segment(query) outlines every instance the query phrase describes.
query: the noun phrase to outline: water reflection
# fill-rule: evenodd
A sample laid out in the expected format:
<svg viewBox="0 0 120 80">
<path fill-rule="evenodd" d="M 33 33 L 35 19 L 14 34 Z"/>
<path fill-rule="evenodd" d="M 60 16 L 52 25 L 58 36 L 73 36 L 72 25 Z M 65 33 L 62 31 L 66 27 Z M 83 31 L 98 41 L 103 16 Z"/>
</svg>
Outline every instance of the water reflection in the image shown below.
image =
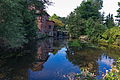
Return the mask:
<svg viewBox="0 0 120 80">
<path fill-rule="evenodd" d="M 5 59 L 0 59 L 0 80 L 28 80 L 28 72 L 27 71 L 31 64 L 32 61 L 33 63 L 34 59 L 34 55 L 31 53 L 27 53 L 23 56 L 15 56 Z"/>
<path fill-rule="evenodd" d="M 106 73 L 106 69 L 107 70 L 111 69 L 111 65 L 113 65 L 114 61 L 114 59 L 112 59 L 109 57 L 105 55 L 101 55 L 101 57 L 97 60 L 98 66 L 99 64 L 98 69 L 99 75 L 97 76 L 99 80 L 101 78 L 103 73 Z"/>
<path fill-rule="evenodd" d="M 112 69 L 111 68 L 111 64 L 112 66 L 115 61 L 114 59 L 116 59 L 115 57 L 117 54 L 117 57 L 120 57 L 119 52 L 119 50 L 109 49 L 103 50 L 99 48 L 94 47 L 96 46 L 91 46 L 91 43 L 89 47 L 89 43 L 85 44 L 87 43 L 77 43 L 72 41 L 72 44 L 71 42 L 68 48 L 68 52 L 66 53 L 68 53 L 67 57 L 72 64 L 79 66 L 80 69 L 87 69 L 88 71 L 96 74 L 98 79 L 101 79 L 103 74 L 105 74 L 106 70 Z M 88 46 L 85 46 L 86 45 Z M 113 55 L 115 56 L 112 56 Z"/>
<path fill-rule="evenodd" d="M 89 69 L 89 71 L 96 73 L 94 72 L 98 71 L 98 67 L 97 69 L 98 65 L 98 63 L 96 61 L 100 58 L 101 52 L 102 51 L 92 48 L 83 48 L 85 49 L 80 48 L 82 49 L 72 48 L 73 49 L 69 52 L 68 53 L 67 57 L 69 60 L 69 61 L 73 62 L 71 63 L 80 67 L 80 68 Z"/>
<path fill-rule="evenodd" d="M 35 45 L 31 43 L 28 47 L 23 50 L 20 50 L 16 52 L 7 52 L 9 53 L 4 52 L 0 53 L 0 80 L 67 80 L 67 78 L 63 75 L 65 75 L 69 74 L 73 72 L 78 73 L 80 72 L 80 69 L 87 69 L 91 72 L 95 73 L 96 74 L 98 79 L 100 79 L 105 71 L 106 70 L 110 69 L 112 64 L 114 63 L 114 59 L 116 59 L 116 57 L 120 56 L 120 50 L 109 49 L 104 50 L 96 48 L 94 45 L 88 44 L 76 43 L 80 41 L 77 41 L 69 44 L 67 40 L 58 40 L 51 38 L 47 39 L 38 41 L 37 46 L 32 46 Z M 78 46 L 76 48 L 75 44 L 76 45 Z M 11 54 L 15 54 L 13 55 L 11 56 Z M 72 45 L 73 45 L 75 46 L 71 46 Z M 9 55 L 10 57 L 8 57 Z"/>
<path fill-rule="evenodd" d="M 42 41 L 39 42 L 38 45 L 37 53 L 36 60 L 33 64 L 32 70 L 34 71 L 38 71 L 43 69 L 43 65 L 47 60 L 49 58 L 49 54 L 47 54 L 53 50 L 53 39 L 51 39 L 53 38 Z"/>
<path fill-rule="evenodd" d="M 50 40 L 45 40 L 39 43 L 38 48 L 37 56 L 38 55 L 36 58 L 37 58 L 37 64 L 34 65 L 33 63 L 34 66 L 39 65 L 36 67 L 34 67 L 34 70 L 32 69 L 27 70 L 29 71 L 29 80 L 60 80 L 58 79 L 62 80 L 66 80 L 66 78 L 62 75 L 67 74 L 69 74 L 71 72 L 79 72 L 79 68 L 78 67 L 74 67 L 74 65 L 69 62 L 66 58 L 67 53 L 66 55 L 67 48 L 66 50 L 65 46 L 67 45 L 67 41 L 65 40 L 58 40 L 48 39 Z M 41 67 L 42 65 L 42 69 L 37 69 Z"/>
</svg>

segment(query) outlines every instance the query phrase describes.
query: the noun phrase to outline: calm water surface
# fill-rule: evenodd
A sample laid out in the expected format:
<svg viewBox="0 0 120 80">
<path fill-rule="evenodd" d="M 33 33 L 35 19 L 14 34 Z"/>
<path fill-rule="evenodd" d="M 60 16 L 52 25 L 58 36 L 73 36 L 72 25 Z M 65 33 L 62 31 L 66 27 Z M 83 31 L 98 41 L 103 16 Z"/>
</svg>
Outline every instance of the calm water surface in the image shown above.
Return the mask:
<svg viewBox="0 0 120 80">
<path fill-rule="evenodd" d="M 19 51 L 19 53 L 14 53 L 16 52 L 12 53 L 18 56 L 9 57 L 4 59 L 0 59 L 0 80 L 67 80 L 69 79 L 64 76 L 74 73 L 79 73 L 80 71 L 80 69 L 88 69 L 89 67 L 89 71 L 94 73 L 96 74 L 98 79 L 100 79 L 101 78 L 103 73 L 105 73 L 105 71 L 111 69 L 111 65 L 114 64 L 115 60 L 118 57 L 120 57 L 120 50 L 116 49 L 105 49 L 97 48 L 93 45 L 84 43 L 80 44 L 81 46 L 74 46 L 69 45 L 70 42 L 66 40 L 56 40 L 52 38 L 48 39 L 47 39 L 40 41 L 38 41 L 37 45 L 34 46 L 32 43 L 29 47 L 22 51 Z M 7 56 L 7 53 L 5 55 L 0 57 L 2 58 Z"/>
</svg>

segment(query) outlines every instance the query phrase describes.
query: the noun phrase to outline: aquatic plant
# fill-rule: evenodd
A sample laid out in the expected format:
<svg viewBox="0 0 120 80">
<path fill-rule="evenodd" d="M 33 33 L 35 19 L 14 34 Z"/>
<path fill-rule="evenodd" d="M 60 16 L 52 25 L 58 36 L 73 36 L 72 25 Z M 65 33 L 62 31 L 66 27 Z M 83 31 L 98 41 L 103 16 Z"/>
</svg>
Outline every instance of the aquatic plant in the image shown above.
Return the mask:
<svg viewBox="0 0 120 80">
<path fill-rule="evenodd" d="M 90 72 L 86 69 L 81 69 L 81 72 L 79 73 L 75 73 L 67 75 L 68 80 L 97 80 L 96 77 L 96 75 L 95 74 Z"/>
<path fill-rule="evenodd" d="M 96 75 L 95 74 L 90 72 L 86 69 L 84 71 L 84 69 L 79 73 L 81 74 L 77 74 L 75 75 L 76 79 L 77 80 L 96 80 Z"/>
<path fill-rule="evenodd" d="M 116 63 L 116 66 L 112 66 L 112 68 L 109 73 L 107 69 L 106 72 L 106 73 L 104 77 L 103 78 L 103 79 L 108 80 L 120 80 L 120 57 Z"/>
</svg>

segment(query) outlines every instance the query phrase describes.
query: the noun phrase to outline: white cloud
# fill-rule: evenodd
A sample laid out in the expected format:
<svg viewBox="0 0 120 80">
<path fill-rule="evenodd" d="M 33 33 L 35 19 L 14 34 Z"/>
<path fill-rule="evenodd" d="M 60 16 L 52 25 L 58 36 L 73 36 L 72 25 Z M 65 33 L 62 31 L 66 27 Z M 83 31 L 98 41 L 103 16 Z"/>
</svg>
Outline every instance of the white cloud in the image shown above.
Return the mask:
<svg viewBox="0 0 120 80">
<path fill-rule="evenodd" d="M 118 4 L 119 0 L 104 0 L 102 12 L 103 10 L 107 16 L 109 13 L 114 14 L 115 17 L 117 14 L 117 12 L 116 12 L 118 8 Z"/>
<path fill-rule="evenodd" d="M 48 6 L 47 10 L 50 15 L 54 14 L 55 13 L 60 16 L 62 16 L 60 17 L 66 16 L 78 6 L 79 6 L 82 0 L 49 0 L 53 2 L 54 2 L 53 6 Z"/>
<path fill-rule="evenodd" d="M 53 2 L 54 2 L 53 6 L 49 6 L 48 5 L 47 12 L 51 15 L 55 13 L 59 16 L 64 17 L 68 15 L 69 15 L 70 12 L 74 10 L 77 6 L 79 6 L 82 1 L 83 0 L 49 0 Z M 117 15 L 116 9 L 117 10 L 118 9 L 118 5 L 117 5 L 119 1 L 120 0 L 104 0 L 104 2 L 103 6 L 104 6 L 102 10 L 103 11 L 104 11 L 106 15 L 110 13 L 113 14 L 115 15 L 113 16 Z"/>
</svg>

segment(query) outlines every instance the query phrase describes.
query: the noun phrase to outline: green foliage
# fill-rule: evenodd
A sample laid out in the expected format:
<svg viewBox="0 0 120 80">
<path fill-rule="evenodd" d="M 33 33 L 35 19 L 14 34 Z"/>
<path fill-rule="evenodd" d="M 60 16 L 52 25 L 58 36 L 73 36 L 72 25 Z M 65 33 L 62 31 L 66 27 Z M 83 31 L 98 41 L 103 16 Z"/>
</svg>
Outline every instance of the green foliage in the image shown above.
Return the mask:
<svg viewBox="0 0 120 80">
<path fill-rule="evenodd" d="M 120 2 L 118 2 L 119 9 L 117 11 L 118 15 L 116 16 L 118 23 L 119 27 L 120 25 Z"/>
<path fill-rule="evenodd" d="M 113 16 L 113 14 L 110 14 L 106 17 L 105 24 L 107 27 L 107 28 L 111 28 L 111 27 L 115 26 Z"/>
<path fill-rule="evenodd" d="M 105 80 L 119 80 L 120 78 L 120 58 L 119 58 L 116 64 L 116 66 L 113 66 L 110 72 L 107 71 L 105 76 L 104 77 Z"/>
<path fill-rule="evenodd" d="M 75 13 L 80 14 L 81 18 L 86 19 L 86 20 L 90 18 L 91 17 L 93 19 L 99 19 L 100 15 L 100 12 L 99 11 L 102 7 L 102 0 L 86 0 L 88 1 L 83 1 L 80 6 L 76 8 Z"/>
<path fill-rule="evenodd" d="M 102 14 L 98 11 L 102 8 L 102 2 L 103 4 L 102 0 L 89 0 L 85 1 L 85 0 L 80 4 L 80 6 L 78 7 L 72 12 L 71 13 L 67 18 L 67 22 L 66 29 L 67 29 L 70 36 L 70 37 L 74 37 L 77 38 L 81 35 L 88 35 L 91 40 L 93 41 L 93 40 L 95 41 L 98 40 L 97 39 L 104 30 L 105 29 L 107 28 L 102 24 L 102 22 L 103 18 L 102 20 L 103 15 L 100 15 Z M 96 39 L 96 40 L 94 40 L 95 38 Z"/>
<path fill-rule="evenodd" d="M 30 1 L 26 0 L 0 0 L 0 13 L 1 11 L 0 16 L 0 40 L 3 40 L 4 41 L 4 45 L 9 46 L 14 48 L 15 47 L 22 47 L 23 44 L 29 42 L 27 41 L 34 39 L 32 38 L 36 37 L 37 26 L 35 21 L 36 19 L 36 12 L 35 10 L 31 10 L 31 12 L 28 8 L 28 6 L 33 5 L 37 8 L 36 9 L 40 10 L 45 8 L 45 4 L 44 6 L 46 0 L 42 1 L 42 0 L 41 1 L 37 0 L 28 0 Z M 43 13 L 39 14 L 42 15 L 42 14 Z"/>
<path fill-rule="evenodd" d="M 120 27 L 112 27 L 114 28 L 107 29 L 102 35 L 102 40 L 105 40 L 109 43 L 115 43 L 118 38 L 119 38 L 120 34 Z"/>
<path fill-rule="evenodd" d="M 79 16 L 75 15 L 76 13 L 75 12 L 71 12 L 71 13 L 67 18 L 67 23 L 66 28 L 71 38 L 72 37 L 79 37 L 81 33 L 82 34 L 85 34 L 84 30 L 84 26 L 85 20 L 83 19 Z"/>
<path fill-rule="evenodd" d="M 58 27 L 63 27 L 65 25 L 62 23 L 63 22 L 58 19 L 53 19 L 51 20 L 55 22 L 55 26 Z"/>
<path fill-rule="evenodd" d="M 88 36 L 89 36 L 90 40 L 94 41 L 98 41 L 98 39 L 99 39 L 102 32 L 105 32 L 103 31 L 107 28 L 103 25 L 99 23 L 101 22 L 98 21 L 96 22 L 91 18 L 87 20 L 85 26 L 86 26 L 85 31 Z"/>
<path fill-rule="evenodd" d="M 120 71 L 120 57 L 117 61 L 117 67 Z"/>
<path fill-rule="evenodd" d="M 0 24 L 0 36 L 6 43 L 7 44 L 13 46 L 11 47 L 16 47 L 20 46 L 28 40 L 25 39 L 24 32 L 25 32 L 23 27 L 22 26 L 23 21 L 20 14 L 20 10 L 22 9 L 22 5 L 18 4 L 18 0 L 17 1 L 13 0 L 12 1 L 10 0 L 5 0 L 7 1 L 1 0 L 0 11 L 1 12 L 3 13 L 0 13 L 0 17 L 2 21 Z"/>
<path fill-rule="evenodd" d="M 48 19 L 52 20 L 55 19 L 59 19 L 59 17 L 55 14 L 54 14 Z"/>
<path fill-rule="evenodd" d="M 48 35 L 44 34 L 42 34 L 38 32 L 37 35 L 38 40 L 39 39 L 48 37 Z"/>
<path fill-rule="evenodd" d="M 67 44 L 70 46 L 79 47 L 81 46 L 80 40 L 73 40 L 75 41 L 71 41 Z"/>
<path fill-rule="evenodd" d="M 64 28 L 64 24 L 60 19 L 60 17 L 55 14 L 54 14 L 48 19 L 54 21 L 55 22 L 55 26 L 57 30 L 62 30 Z"/>
</svg>

